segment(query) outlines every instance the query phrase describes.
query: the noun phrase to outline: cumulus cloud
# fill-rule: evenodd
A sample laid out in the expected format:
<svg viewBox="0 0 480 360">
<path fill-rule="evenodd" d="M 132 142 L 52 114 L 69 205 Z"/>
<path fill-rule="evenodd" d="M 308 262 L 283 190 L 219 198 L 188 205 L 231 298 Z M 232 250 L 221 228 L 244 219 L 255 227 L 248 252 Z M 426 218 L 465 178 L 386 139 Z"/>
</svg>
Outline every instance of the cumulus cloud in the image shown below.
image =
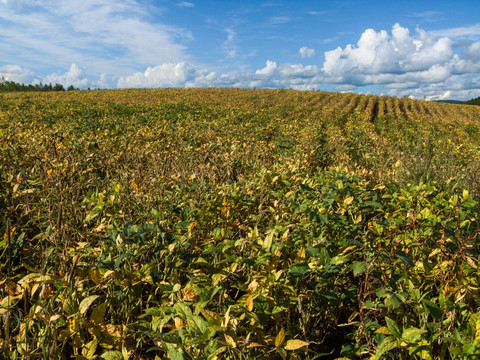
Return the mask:
<svg viewBox="0 0 480 360">
<path fill-rule="evenodd" d="M 4 66 L 0 66 L 0 78 L 3 77 L 7 81 L 12 81 L 18 83 L 28 83 L 32 81 L 34 75 L 30 70 L 25 69 L 18 65 L 6 65 Z"/>
<path fill-rule="evenodd" d="M 63 74 L 52 74 L 47 76 L 43 79 L 43 83 L 48 84 L 50 83 L 55 84 L 61 84 L 65 87 L 72 85 L 77 88 L 88 88 L 90 81 L 84 76 L 84 72 L 75 64 L 72 64 L 69 70 Z"/>
<path fill-rule="evenodd" d="M 129 76 L 120 78 L 118 82 L 118 88 L 139 88 L 162 87 L 185 87 L 189 82 L 194 81 L 197 77 L 206 76 L 205 71 L 194 66 L 181 61 L 180 63 L 167 63 L 152 67 L 148 67 L 143 73 L 139 72 Z"/>
<path fill-rule="evenodd" d="M 463 53 L 463 58 L 467 60 L 467 61 L 471 61 L 475 63 L 479 63 L 480 61 L 480 41 L 470 45 L 467 50 Z"/>
<path fill-rule="evenodd" d="M 267 60 L 265 67 L 252 72 L 219 74 L 201 67 L 183 62 L 179 63 L 169 63 L 147 68 L 145 72 L 138 72 L 126 77 L 120 77 L 116 87 L 123 88 L 177 87 L 234 87 L 257 88 L 275 88 L 316 89 L 320 86 L 319 78 L 320 70 L 317 66 L 310 65 L 306 66 L 298 64 L 278 64 L 274 61 Z"/>
<path fill-rule="evenodd" d="M 307 58 L 315 56 L 316 54 L 315 50 L 307 47 L 305 46 L 304 46 L 299 49 L 300 56 L 303 58 Z"/>
<path fill-rule="evenodd" d="M 417 29 L 417 36 L 412 37 L 408 29 L 397 24 L 393 27 L 391 36 L 384 30 L 377 32 L 372 29 L 365 30 L 356 46 L 348 44 L 344 49 L 340 48 L 325 53 L 324 71 L 328 75 L 335 76 L 366 75 L 399 74 L 410 72 L 418 72 L 425 71 L 434 66 L 445 66 L 453 57 L 452 42 L 447 38 L 436 39 L 421 29 Z"/>
<path fill-rule="evenodd" d="M 440 37 L 418 28 L 411 35 L 410 30 L 395 23 L 390 34 L 386 30 L 377 31 L 370 29 L 365 30 L 356 45 L 349 44 L 344 48 L 339 47 L 325 53 L 325 60 L 322 68 L 325 82 L 338 85 L 378 86 L 382 89 L 389 89 L 388 95 L 404 96 L 408 94 L 421 98 L 435 98 L 435 96 L 453 96 L 458 99 L 467 94 L 474 94 L 477 86 L 475 81 L 465 81 L 465 77 L 471 80 L 480 73 L 480 42 L 472 43 L 464 50 L 463 54 L 455 53 L 455 43 L 447 36 Z M 471 33 L 474 29 L 463 29 L 464 32 Z M 455 33 L 462 33 L 459 28 Z"/>
</svg>

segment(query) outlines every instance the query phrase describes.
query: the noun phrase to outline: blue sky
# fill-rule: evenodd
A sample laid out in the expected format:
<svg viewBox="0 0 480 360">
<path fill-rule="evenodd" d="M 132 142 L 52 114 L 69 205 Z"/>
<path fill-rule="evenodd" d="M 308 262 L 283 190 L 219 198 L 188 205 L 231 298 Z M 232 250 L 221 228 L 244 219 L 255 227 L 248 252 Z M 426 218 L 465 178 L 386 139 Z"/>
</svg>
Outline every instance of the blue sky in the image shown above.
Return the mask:
<svg viewBox="0 0 480 360">
<path fill-rule="evenodd" d="M 480 2 L 471 0 L 443 1 L 402 1 L 390 2 L 367 0 L 307 1 L 157 0 L 0 0 L 0 75 L 8 80 L 26 83 L 57 83 L 83 88 L 166 87 L 207 87 L 286 88 L 367 93 L 430 99 L 468 99 L 480 96 Z"/>
</svg>

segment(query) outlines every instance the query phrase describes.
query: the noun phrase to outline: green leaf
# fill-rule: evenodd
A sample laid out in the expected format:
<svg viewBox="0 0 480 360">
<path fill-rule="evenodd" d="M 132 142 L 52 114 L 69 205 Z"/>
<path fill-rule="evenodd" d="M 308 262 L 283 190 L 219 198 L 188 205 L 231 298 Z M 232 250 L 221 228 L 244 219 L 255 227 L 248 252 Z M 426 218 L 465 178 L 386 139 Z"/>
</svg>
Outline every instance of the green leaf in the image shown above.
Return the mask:
<svg viewBox="0 0 480 360">
<path fill-rule="evenodd" d="M 396 322 L 392 319 L 388 317 L 385 317 L 387 327 L 392 334 L 395 339 L 397 339 L 401 337 L 401 331 Z"/>
<path fill-rule="evenodd" d="M 121 352 L 119 351 L 113 350 L 115 351 L 107 351 L 103 353 L 100 357 L 105 360 L 123 360 L 123 356 Z"/>
<path fill-rule="evenodd" d="M 160 308 L 157 307 L 153 308 L 149 308 L 144 310 L 145 315 L 157 316 L 161 316 L 165 315 L 165 311 L 164 308 Z"/>
<path fill-rule="evenodd" d="M 421 339 L 422 341 L 422 336 L 428 332 L 427 330 L 413 327 L 405 329 L 402 335 L 402 340 L 406 341 L 410 343 L 418 343 Z"/>
<path fill-rule="evenodd" d="M 306 263 L 302 263 L 300 264 L 296 264 L 290 267 L 290 275 L 294 278 L 300 278 L 304 276 L 310 269 L 308 265 Z"/>
<path fill-rule="evenodd" d="M 405 252 L 401 250 L 398 250 L 396 254 L 397 258 L 401 260 L 404 264 L 411 266 L 413 266 L 415 265 L 411 258 Z"/>
<path fill-rule="evenodd" d="M 386 305 L 395 309 L 401 306 L 405 300 L 401 295 L 394 293 L 392 293 L 388 295 L 385 301 L 385 303 Z"/>
<path fill-rule="evenodd" d="M 438 320 L 442 319 L 443 315 L 443 313 L 441 309 L 433 302 L 428 300 L 423 300 L 423 304 L 428 311 L 430 315 L 434 318 Z"/>
<path fill-rule="evenodd" d="M 354 275 L 355 276 L 359 275 L 363 273 L 367 270 L 368 266 L 369 265 L 365 262 L 357 262 L 353 264 L 352 264 L 351 268 L 352 268 Z"/>
<path fill-rule="evenodd" d="M 92 312 L 90 318 L 94 323 L 99 324 L 102 322 L 103 322 L 107 307 L 107 303 L 106 302 L 97 306 Z"/>
<path fill-rule="evenodd" d="M 122 253 L 117 259 L 114 264 L 114 269 L 118 268 L 120 266 L 121 262 L 124 258 L 128 256 L 132 256 L 132 254 L 128 253 Z"/>
<path fill-rule="evenodd" d="M 166 345 L 168 350 L 168 354 L 169 354 L 171 360 L 183 360 L 184 358 L 182 353 L 174 345 L 167 343 Z"/>
<path fill-rule="evenodd" d="M 377 351 L 375 355 L 375 359 L 382 359 L 382 356 L 389 351 L 397 347 L 397 342 L 391 337 L 386 337 L 383 342 L 378 346 Z"/>
<path fill-rule="evenodd" d="M 98 209 L 94 209 L 94 210 L 87 214 L 87 215 L 84 220 L 85 223 L 90 221 L 96 217 L 100 214 L 100 210 Z"/>
<path fill-rule="evenodd" d="M 272 232 L 266 236 L 262 246 L 265 250 L 270 251 L 271 245 L 272 247 L 274 233 Z"/>
</svg>

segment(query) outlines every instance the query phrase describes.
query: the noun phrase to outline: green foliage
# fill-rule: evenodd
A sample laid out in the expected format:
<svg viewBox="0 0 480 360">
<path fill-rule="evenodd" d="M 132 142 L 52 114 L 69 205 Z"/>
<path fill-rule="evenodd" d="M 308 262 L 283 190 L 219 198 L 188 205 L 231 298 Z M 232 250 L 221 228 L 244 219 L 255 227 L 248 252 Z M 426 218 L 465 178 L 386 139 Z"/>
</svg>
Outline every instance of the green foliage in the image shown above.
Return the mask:
<svg viewBox="0 0 480 360">
<path fill-rule="evenodd" d="M 36 91 L 34 92 L 41 91 L 41 92 L 48 91 L 65 91 L 64 86 L 58 83 L 54 85 L 50 84 L 41 84 L 43 83 L 33 85 L 31 84 L 27 85 L 18 83 L 11 81 L 5 81 L 3 77 L 0 80 L 0 92 L 29 92 Z M 69 91 L 73 90 L 77 90 L 71 84 L 68 88 Z"/>
<path fill-rule="evenodd" d="M 479 203 L 474 160 L 478 157 L 478 133 L 472 130 L 478 111 L 457 113 L 456 105 L 415 103 L 410 100 L 288 91 L 260 91 L 213 89 L 171 89 L 42 94 L 2 94 L 0 110 L 0 358 L 157 359 L 313 359 L 317 358 L 388 359 L 478 358 L 480 352 L 479 271 Z M 416 118 L 412 109 L 429 108 Z M 436 121 L 433 112 L 443 116 Z"/>
<path fill-rule="evenodd" d="M 480 97 L 479 97 L 472 99 L 465 102 L 464 103 L 464 104 L 473 105 L 480 105 Z"/>
</svg>

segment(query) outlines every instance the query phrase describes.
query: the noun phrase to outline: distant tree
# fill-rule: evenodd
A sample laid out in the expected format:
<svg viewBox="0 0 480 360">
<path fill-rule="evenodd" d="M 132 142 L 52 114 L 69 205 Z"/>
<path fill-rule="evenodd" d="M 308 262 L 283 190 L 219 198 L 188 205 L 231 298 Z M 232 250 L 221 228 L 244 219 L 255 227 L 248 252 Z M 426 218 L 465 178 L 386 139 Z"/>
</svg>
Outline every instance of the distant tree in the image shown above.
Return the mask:
<svg viewBox="0 0 480 360">
<path fill-rule="evenodd" d="M 474 105 L 480 105 L 480 97 L 476 97 L 478 98 L 475 98 L 465 102 L 465 104 Z"/>
<path fill-rule="evenodd" d="M 67 89 L 67 91 L 72 91 L 76 90 L 73 85 L 70 85 Z"/>
<path fill-rule="evenodd" d="M 45 85 L 41 83 L 33 85 L 34 84 L 28 84 L 28 85 L 16 83 L 12 81 L 6 81 L 2 76 L 0 79 L 0 92 L 31 91 L 65 91 L 64 85 L 56 83 L 53 87 L 52 84 Z M 72 90 L 76 90 L 72 85 L 67 89 Z"/>
<path fill-rule="evenodd" d="M 57 82 L 53 88 L 54 91 L 65 91 L 65 90 L 62 84 L 59 84 Z"/>
</svg>

